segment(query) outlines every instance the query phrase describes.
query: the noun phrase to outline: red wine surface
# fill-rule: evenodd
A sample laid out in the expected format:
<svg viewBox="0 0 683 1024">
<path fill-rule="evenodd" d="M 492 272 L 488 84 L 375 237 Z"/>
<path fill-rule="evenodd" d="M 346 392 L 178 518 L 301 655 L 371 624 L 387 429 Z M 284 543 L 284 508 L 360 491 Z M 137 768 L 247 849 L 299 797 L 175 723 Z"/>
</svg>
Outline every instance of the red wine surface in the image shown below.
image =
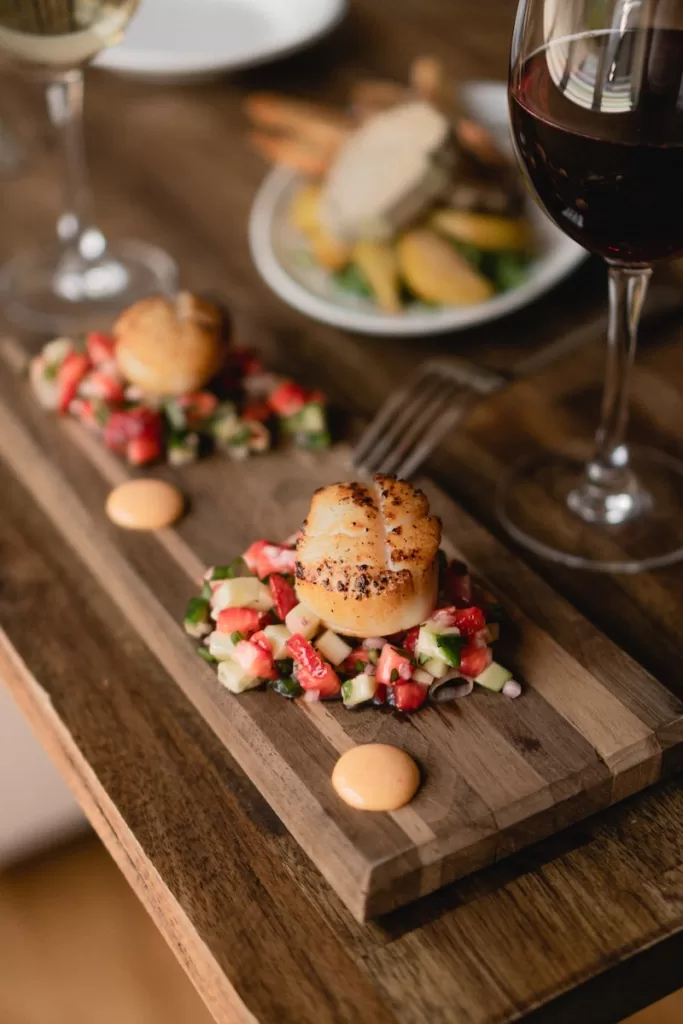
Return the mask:
<svg viewBox="0 0 683 1024">
<path fill-rule="evenodd" d="M 683 252 L 683 31 L 651 30 L 646 33 L 627 32 L 620 37 L 608 32 L 587 34 L 536 52 L 513 74 L 510 107 L 514 138 L 525 172 L 543 207 L 562 230 L 588 249 L 607 258 L 631 264 L 647 263 Z"/>
</svg>

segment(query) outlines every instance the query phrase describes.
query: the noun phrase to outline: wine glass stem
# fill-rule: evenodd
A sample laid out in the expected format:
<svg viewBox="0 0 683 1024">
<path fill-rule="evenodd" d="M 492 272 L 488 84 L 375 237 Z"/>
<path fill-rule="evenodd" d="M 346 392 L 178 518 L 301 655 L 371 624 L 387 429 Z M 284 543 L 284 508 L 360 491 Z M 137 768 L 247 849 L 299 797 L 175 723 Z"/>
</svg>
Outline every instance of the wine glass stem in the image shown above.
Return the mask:
<svg viewBox="0 0 683 1024">
<path fill-rule="evenodd" d="M 84 78 L 82 69 L 71 69 L 54 75 L 47 84 L 46 94 L 48 114 L 60 142 L 63 156 L 65 200 L 64 209 L 57 223 L 57 233 L 63 244 L 85 260 L 98 258 L 104 252 L 105 242 L 100 232 L 92 229 L 90 222 L 91 200 L 86 161 L 83 128 L 83 106 Z"/>
<path fill-rule="evenodd" d="M 569 506 L 586 521 L 613 524 L 623 523 L 641 514 L 649 505 L 650 498 L 641 488 L 630 470 L 628 448 L 625 440 L 628 415 L 629 380 L 636 349 L 638 327 L 652 267 L 629 267 L 616 263 L 608 263 L 609 279 L 609 311 L 606 368 L 600 425 L 597 432 L 594 456 L 587 466 L 585 483 L 569 495 Z"/>
</svg>

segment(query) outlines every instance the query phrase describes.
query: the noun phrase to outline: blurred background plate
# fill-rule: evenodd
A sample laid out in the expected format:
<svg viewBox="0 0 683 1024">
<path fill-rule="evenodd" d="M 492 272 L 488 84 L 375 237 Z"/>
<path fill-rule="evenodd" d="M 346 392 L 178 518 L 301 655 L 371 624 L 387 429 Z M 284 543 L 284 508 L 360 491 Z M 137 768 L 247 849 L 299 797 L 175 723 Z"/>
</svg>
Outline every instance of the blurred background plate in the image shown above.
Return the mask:
<svg viewBox="0 0 683 1024">
<path fill-rule="evenodd" d="M 102 52 L 94 62 L 97 66 L 139 77 L 168 79 L 201 78 L 246 67 L 280 57 L 313 41 L 331 29 L 345 14 L 347 0 L 143 0 L 122 42 Z"/>
<path fill-rule="evenodd" d="M 528 279 L 519 287 L 479 304 L 460 307 L 430 308 L 417 304 L 396 315 L 384 314 L 369 300 L 354 296 L 339 288 L 330 273 L 307 262 L 303 239 L 288 223 L 288 211 L 292 196 L 302 181 L 295 172 L 276 167 L 266 178 L 253 204 L 250 221 L 250 246 L 257 269 L 268 285 L 288 304 L 313 318 L 348 330 L 377 335 L 422 335 L 462 329 L 497 319 L 532 302 L 572 272 L 587 256 L 587 252 L 562 233 L 529 197 L 528 213 L 541 251 L 530 267 Z M 460 99 L 473 118 L 491 129 L 502 148 L 511 153 L 506 85 L 498 82 L 473 82 L 460 88 Z"/>
</svg>

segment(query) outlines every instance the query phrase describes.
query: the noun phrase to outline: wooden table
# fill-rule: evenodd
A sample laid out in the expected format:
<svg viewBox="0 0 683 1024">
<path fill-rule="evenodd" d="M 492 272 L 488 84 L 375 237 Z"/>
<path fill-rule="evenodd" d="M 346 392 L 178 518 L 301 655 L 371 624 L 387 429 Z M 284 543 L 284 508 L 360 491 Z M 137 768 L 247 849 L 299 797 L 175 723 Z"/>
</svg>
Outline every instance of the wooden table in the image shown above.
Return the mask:
<svg viewBox="0 0 683 1024">
<path fill-rule="evenodd" d="M 612 1022 L 683 983 L 683 792 L 676 778 L 578 826 L 369 926 L 355 923 L 263 800 L 8 469 L 0 464 L 3 507 L 0 519 L 0 673 L 83 804 L 92 821 L 218 1021 L 488 1024 L 512 1020 Z M 217 291 L 263 338 L 271 362 L 326 390 L 338 403 L 365 414 L 427 354 L 448 349 L 502 367 L 561 331 L 596 321 L 604 302 L 604 271 L 593 262 L 535 306 L 501 323 L 448 338 L 399 343 L 352 337 L 306 320 L 272 297 L 253 270 L 246 244 L 247 211 L 264 168 L 243 146 L 242 96 L 253 87 L 275 87 L 342 100 L 352 75 L 369 71 L 402 76 L 415 52 L 435 52 L 460 77 L 503 77 L 514 6 L 510 0 L 482 0 L 475 5 L 448 0 L 394 1 L 354 0 L 349 20 L 315 51 L 222 83 L 182 88 L 144 86 L 93 73 L 88 103 L 90 151 L 101 224 L 114 235 L 135 234 L 163 244 L 178 257 L 187 287 Z M 434 460 L 433 473 L 465 508 L 500 535 L 490 508 L 497 474 L 518 452 L 588 434 L 597 414 L 602 355 L 598 328 L 580 353 L 483 405 Z M 591 577 L 539 563 L 535 568 L 607 634 L 680 696 L 683 593 L 681 567 L 632 578 Z M 675 454 L 683 447 L 683 358 L 678 315 L 646 330 L 634 387 L 633 434 Z M 32 161 L 21 179 L 3 182 L 0 257 L 48 231 L 58 198 L 54 161 L 36 128 L 27 134 Z M 9 78 L 14 113 L 37 125 L 38 96 Z"/>
</svg>

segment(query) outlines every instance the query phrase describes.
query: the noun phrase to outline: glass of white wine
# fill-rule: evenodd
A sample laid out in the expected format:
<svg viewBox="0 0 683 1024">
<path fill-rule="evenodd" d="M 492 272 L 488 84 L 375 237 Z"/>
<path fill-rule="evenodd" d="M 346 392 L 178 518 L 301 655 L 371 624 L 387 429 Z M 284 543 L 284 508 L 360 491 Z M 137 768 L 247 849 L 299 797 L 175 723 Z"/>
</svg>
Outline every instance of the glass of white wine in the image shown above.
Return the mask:
<svg viewBox="0 0 683 1024">
<path fill-rule="evenodd" d="M 34 70 L 45 79 L 48 115 L 62 145 L 65 193 L 64 209 L 57 222 L 57 239 L 46 247 L 17 255 L 0 270 L 0 297 L 9 320 L 36 331 L 67 333 L 106 324 L 113 314 L 143 296 L 172 291 L 177 285 L 177 268 L 171 257 L 157 247 L 138 241 L 108 241 L 91 219 L 91 205 L 83 137 L 83 68 L 101 49 L 118 41 L 137 6 L 139 0 L 0 0 L 0 58 Z"/>
</svg>

